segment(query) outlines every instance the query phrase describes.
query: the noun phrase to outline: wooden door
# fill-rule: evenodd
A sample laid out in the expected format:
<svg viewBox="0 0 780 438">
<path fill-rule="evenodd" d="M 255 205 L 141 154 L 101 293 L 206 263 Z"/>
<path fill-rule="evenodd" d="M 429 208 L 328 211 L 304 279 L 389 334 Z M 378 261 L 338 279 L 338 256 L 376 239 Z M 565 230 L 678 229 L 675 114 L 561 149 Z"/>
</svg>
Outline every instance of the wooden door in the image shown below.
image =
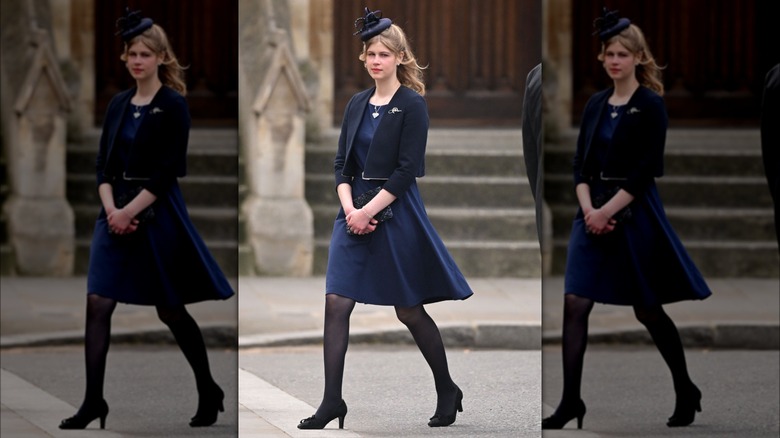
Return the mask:
<svg viewBox="0 0 780 438">
<path fill-rule="evenodd" d="M 432 126 L 519 126 L 522 109 L 522 99 L 527 73 L 541 61 L 541 0 L 377 0 L 370 3 L 371 10 L 380 10 L 404 29 L 419 63 L 428 66 L 425 75 L 427 90 L 426 98 L 429 108 Z M 360 39 L 355 35 L 354 20 L 360 16 L 366 3 L 361 0 L 339 0 L 334 10 L 334 45 L 335 90 L 334 121 L 339 125 L 347 101 L 354 93 L 374 85 L 358 57 L 362 47 Z"/>
<path fill-rule="evenodd" d="M 641 28 L 658 63 L 665 67 L 663 76 L 666 92 L 665 99 L 672 125 L 757 125 L 764 76 L 769 67 L 780 60 L 780 27 L 776 24 L 780 13 L 780 2 L 769 0 L 688 0 L 684 1 L 664 0 L 655 1 L 615 0 L 578 0 L 572 2 L 573 74 L 573 120 L 578 121 L 585 103 L 592 93 L 611 84 L 596 57 L 600 49 L 598 38 L 591 35 L 593 31 L 592 22 L 600 13 L 602 6 L 619 10 L 620 15 L 627 17 Z"/>
<path fill-rule="evenodd" d="M 124 48 L 121 38 L 114 35 L 116 31 L 115 22 L 123 13 L 125 5 L 134 10 L 141 10 L 143 15 L 151 18 L 164 29 L 181 64 L 188 67 L 185 72 L 188 91 L 187 98 L 194 124 L 202 126 L 236 126 L 238 106 L 238 45 L 237 40 L 238 1 L 205 0 L 181 1 L 131 0 L 119 2 L 99 0 L 95 2 L 95 19 L 96 121 L 101 122 L 109 100 L 119 91 L 133 86 L 133 81 L 119 58 Z"/>
</svg>

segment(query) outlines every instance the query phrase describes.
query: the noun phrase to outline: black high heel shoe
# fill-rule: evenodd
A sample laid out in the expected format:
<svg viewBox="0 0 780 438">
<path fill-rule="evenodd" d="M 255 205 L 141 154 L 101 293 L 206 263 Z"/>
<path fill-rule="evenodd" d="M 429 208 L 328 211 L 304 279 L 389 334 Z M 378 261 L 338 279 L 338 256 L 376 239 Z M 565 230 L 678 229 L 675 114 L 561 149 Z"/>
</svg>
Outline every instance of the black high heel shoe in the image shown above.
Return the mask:
<svg viewBox="0 0 780 438">
<path fill-rule="evenodd" d="M 220 387 L 216 385 L 206 394 L 199 396 L 198 409 L 195 415 L 191 418 L 190 427 L 205 427 L 213 425 L 216 421 L 218 416 L 218 412 L 224 412 L 224 406 L 223 402 L 224 398 L 224 394 Z"/>
<path fill-rule="evenodd" d="M 683 427 L 692 424 L 695 418 L 695 412 L 701 412 L 701 399 L 702 395 L 700 391 L 696 386 L 692 384 L 691 388 L 678 396 L 676 401 L 674 413 L 668 420 L 667 425 L 669 427 Z"/>
<path fill-rule="evenodd" d="M 586 408 L 584 403 L 581 399 L 572 407 L 568 407 L 562 403 L 551 416 L 543 419 L 542 422 L 542 429 L 561 429 L 572 419 L 577 418 L 577 428 L 582 430 L 583 419 L 586 412 Z"/>
<path fill-rule="evenodd" d="M 313 415 L 300 421 L 297 427 L 300 429 L 322 429 L 331 421 L 337 418 L 339 419 L 339 429 L 343 429 L 345 416 L 348 412 L 347 406 L 343 398 L 340 403 L 330 417 L 325 417 L 319 418 Z"/>
<path fill-rule="evenodd" d="M 444 414 L 437 412 L 433 415 L 428 423 L 428 427 L 443 427 L 448 426 L 454 423 L 456 419 L 457 412 L 463 412 L 462 404 L 463 394 L 459 387 L 458 389 L 452 413 Z"/>
<path fill-rule="evenodd" d="M 79 429 L 84 429 L 94 420 L 100 418 L 100 428 L 105 430 L 105 422 L 109 409 L 107 403 L 101 399 L 99 403 L 91 408 L 88 404 L 84 404 L 74 416 L 62 420 L 59 426 L 60 429 L 74 430 Z"/>
</svg>

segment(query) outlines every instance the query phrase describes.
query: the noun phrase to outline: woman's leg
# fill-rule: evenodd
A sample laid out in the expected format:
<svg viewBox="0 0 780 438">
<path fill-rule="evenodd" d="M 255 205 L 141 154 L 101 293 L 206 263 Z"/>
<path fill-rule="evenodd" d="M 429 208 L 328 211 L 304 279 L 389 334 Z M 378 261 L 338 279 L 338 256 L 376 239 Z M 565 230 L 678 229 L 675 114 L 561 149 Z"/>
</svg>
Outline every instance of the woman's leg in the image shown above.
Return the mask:
<svg viewBox="0 0 780 438">
<path fill-rule="evenodd" d="M 331 418 L 342 402 L 342 386 L 346 352 L 348 348 L 350 317 L 355 305 L 355 300 L 335 294 L 330 293 L 326 295 L 323 347 L 325 386 L 322 401 L 315 414 L 316 418 Z"/>
<path fill-rule="evenodd" d="M 589 315 L 593 307 L 594 302 L 590 299 L 571 294 L 565 294 L 564 315 L 562 338 L 562 351 L 564 374 L 564 386 L 561 404 L 578 402 L 581 398 L 581 384 L 584 356 L 587 347 Z"/>
<path fill-rule="evenodd" d="M 395 310 L 398 318 L 409 330 L 426 361 L 430 367 L 433 374 L 437 396 L 436 414 L 451 414 L 460 390 L 450 376 L 445 350 L 439 329 L 433 320 L 427 313 L 422 304 L 414 307 L 396 307 Z"/>
<path fill-rule="evenodd" d="M 87 314 L 85 336 L 85 356 L 87 381 L 85 397 L 83 406 L 98 403 L 103 400 L 104 380 L 106 365 L 106 359 L 110 344 L 111 318 L 117 302 L 112 299 L 89 293 L 87 297 Z"/>
<path fill-rule="evenodd" d="M 543 429 L 560 429 L 570 420 L 577 417 L 579 426 L 586 409 L 581 400 L 581 384 L 584 356 L 587 345 L 589 315 L 593 307 L 593 300 L 571 294 L 566 294 L 564 300 L 564 310 L 562 342 L 563 376 L 563 392 L 560 404 L 553 415 L 543 420 Z"/>
<path fill-rule="evenodd" d="M 101 418 L 101 427 L 104 426 L 106 416 L 108 412 L 108 408 L 103 396 L 106 359 L 110 343 L 111 318 L 117 302 L 112 299 L 93 294 L 87 294 L 85 342 L 86 389 L 84 399 L 76 415 L 62 421 L 59 427 L 63 429 L 83 429 L 94 419 Z"/>
<path fill-rule="evenodd" d="M 157 313 L 160 320 L 168 326 L 181 350 L 193 371 L 199 396 L 198 409 L 196 415 L 192 418 L 191 427 L 212 425 L 217 420 L 217 411 L 224 411 L 223 402 L 224 394 L 212 377 L 206 348 L 200 328 L 183 305 L 178 307 L 156 306 Z"/>
<path fill-rule="evenodd" d="M 646 327 L 663 358 L 671 372 L 676 396 L 676 405 L 674 413 L 668 424 L 672 426 L 683 426 L 692 423 L 694 418 L 694 410 L 700 410 L 700 402 L 701 394 L 696 386 L 692 382 L 688 373 L 683 346 L 677 329 L 674 323 L 660 305 L 651 307 L 641 306 L 634 306 L 635 316 Z"/>
</svg>

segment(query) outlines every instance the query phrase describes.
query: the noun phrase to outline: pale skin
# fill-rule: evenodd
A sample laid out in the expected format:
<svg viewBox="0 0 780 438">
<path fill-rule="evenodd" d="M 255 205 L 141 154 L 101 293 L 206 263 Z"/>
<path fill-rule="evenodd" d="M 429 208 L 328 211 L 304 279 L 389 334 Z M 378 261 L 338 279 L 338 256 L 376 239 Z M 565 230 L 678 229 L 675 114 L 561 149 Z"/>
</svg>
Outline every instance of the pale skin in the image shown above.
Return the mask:
<svg viewBox="0 0 780 438">
<path fill-rule="evenodd" d="M 154 52 L 141 42 L 137 42 L 128 47 L 126 54 L 127 58 L 126 66 L 131 75 L 136 81 L 136 93 L 131 99 L 131 104 L 140 106 L 149 104 L 162 85 L 158 75 L 158 69 L 163 60 L 163 56 Z M 102 183 L 98 188 L 99 195 L 103 206 L 106 212 L 110 232 L 119 235 L 129 234 L 137 230 L 139 222 L 135 217 L 156 200 L 156 196 L 144 188 L 134 199 L 121 209 L 115 206 L 111 183 Z"/>
<path fill-rule="evenodd" d="M 388 103 L 401 84 L 397 76 L 397 68 L 404 53 L 397 55 L 380 42 L 374 42 L 366 48 L 365 55 L 366 55 L 365 66 L 371 77 L 375 80 L 376 88 L 375 92 L 369 100 L 370 105 L 383 105 Z M 336 187 L 340 202 L 345 212 L 348 226 L 354 233 L 360 235 L 367 234 L 375 230 L 378 222 L 372 217 L 377 213 L 393 202 L 397 198 L 393 194 L 383 189 L 367 204 L 361 209 L 356 209 L 353 204 L 352 186 L 347 183 L 343 183 Z"/>
<path fill-rule="evenodd" d="M 617 106 L 626 104 L 640 85 L 636 77 L 636 67 L 639 63 L 641 56 L 631 52 L 619 42 L 613 42 L 605 48 L 604 53 L 603 67 L 614 83 L 614 91 L 608 100 L 609 104 Z M 618 212 L 633 201 L 634 196 L 621 188 L 606 204 L 597 209 L 592 206 L 590 194 L 590 186 L 586 183 L 581 183 L 576 186 L 576 194 L 584 215 L 587 232 L 597 235 L 605 234 L 614 230 L 616 222 L 612 217 Z"/>
</svg>

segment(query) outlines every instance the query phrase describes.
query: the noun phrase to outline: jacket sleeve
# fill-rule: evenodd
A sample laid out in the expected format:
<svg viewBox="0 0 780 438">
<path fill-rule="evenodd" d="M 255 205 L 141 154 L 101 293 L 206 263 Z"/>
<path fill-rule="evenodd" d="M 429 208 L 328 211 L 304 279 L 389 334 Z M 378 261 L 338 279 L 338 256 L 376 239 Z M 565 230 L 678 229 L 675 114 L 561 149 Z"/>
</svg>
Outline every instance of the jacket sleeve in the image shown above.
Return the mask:
<svg viewBox="0 0 780 438">
<path fill-rule="evenodd" d="M 592 124 L 598 120 L 593 118 L 599 116 L 595 111 L 594 97 L 592 97 L 586 104 L 580 126 L 577 142 L 575 154 L 572 161 L 573 179 L 575 188 L 579 183 L 587 182 L 585 178 L 582 174 L 586 150 L 588 145 L 585 144 L 587 140 L 587 136 L 586 132 L 590 129 Z"/>
<path fill-rule="evenodd" d="M 334 166 L 335 186 L 337 187 L 343 183 L 350 183 L 353 178 L 348 176 L 343 176 L 343 171 L 346 159 L 346 148 L 348 125 L 348 115 L 354 99 L 354 96 L 348 103 L 345 109 L 338 144 L 337 152 L 334 161 Z"/>
<path fill-rule="evenodd" d="M 99 187 L 102 183 L 110 182 L 104 173 L 107 162 L 109 145 L 108 146 L 109 130 L 109 126 L 114 117 L 121 117 L 121 114 L 116 114 L 118 109 L 117 104 L 117 96 L 115 96 L 109 103 L 108 107 L 107 107 L 100 136 L 98 153 L 95 162 L 96 178 L 96 186 Z"/>
<path fill-rule="evenodd" d="M 428 135 L 429 121 L 427 106 L 423 97 L 419 95 L 415 95 L 412 102 L 404 111 L 404 117 L 398 152 L 397 166 L 383 187 L 397 197 L 401 196 L 415 180 L 423 165 Z"/>
<path fill-rule="evenodd" d="M 666 134 L 668 126 L 668 118 L 662 97 L 650 91 L 652 96 L 648 98 L 648 103 L 641 109 L 643 118 L 640 128 L 635 134 L 636 144 L 636 149 L 638 156 L 634 166 L 626 171 L 627 180 L 620 186 L 625 190 L 636 197 L 646 190 L 654 180 L 655 177 L 663 176 L 663 162 Z"/>
<path fill-rule="evenodd" d="M 152 169 L 150 179 L 141 183 L 143 187 L 159 197 L 175 182 L 177 177 L 182 177 L 186 175 L 186 158 L 189 133 L 191 122 L 189 111 L 185 98 L 174 92 L 171 104 L 163 109 L 165 117 L 165 129 L 160 134 L 159 150 L 155 152 L 159 160 Z"/>
</svg>

